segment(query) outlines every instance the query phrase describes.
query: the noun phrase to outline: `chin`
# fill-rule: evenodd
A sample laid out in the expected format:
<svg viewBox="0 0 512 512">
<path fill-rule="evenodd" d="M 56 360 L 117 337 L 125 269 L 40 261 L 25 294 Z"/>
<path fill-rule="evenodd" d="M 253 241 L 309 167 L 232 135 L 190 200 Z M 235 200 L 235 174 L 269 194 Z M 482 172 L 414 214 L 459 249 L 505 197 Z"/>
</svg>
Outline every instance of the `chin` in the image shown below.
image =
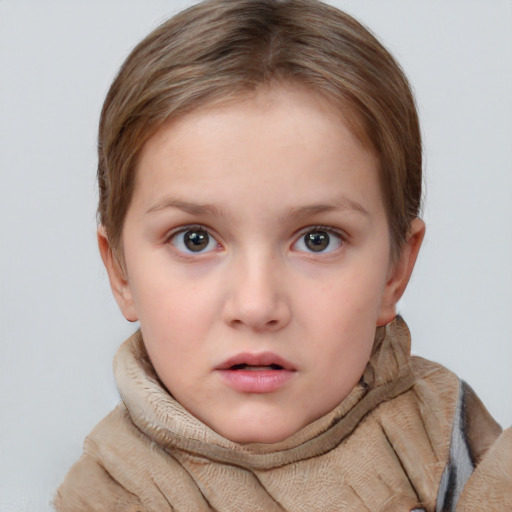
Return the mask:
<svg viewBox="0 0 512 512">
<path fill-rule="evenodd" d="M 291 434 L 285 434 L 285 435 L 273 432 L 262 432 L 254 433 L 254 435 L 251 435 L 246 432 L 241 433 L 237 433 L 233 435 L 225 435 L 228 439 L 236 443 L 241 444 L 252 444 L 256 443 L 261 444 L 271 444 L 278 443 L 287 439 Z"/>
<path fill-rule="evenodd" d="M 222 429 L 217 430 L 218 433 L 224 437 L 238 444 L 249 444 L 253 443 L 268 444 L 272 444 L 281 442 L 287 439 L 297 432 L 300 428 L 293 428 L 289 425 L 283 426 L 274 425 L 270 422 L 257 428 L 256 429 L 254 424 L 245 427 L 241 422 L 235 430 L 231 427 L 234 425 L 230 425 L 231 428 Z"/>
</svg>

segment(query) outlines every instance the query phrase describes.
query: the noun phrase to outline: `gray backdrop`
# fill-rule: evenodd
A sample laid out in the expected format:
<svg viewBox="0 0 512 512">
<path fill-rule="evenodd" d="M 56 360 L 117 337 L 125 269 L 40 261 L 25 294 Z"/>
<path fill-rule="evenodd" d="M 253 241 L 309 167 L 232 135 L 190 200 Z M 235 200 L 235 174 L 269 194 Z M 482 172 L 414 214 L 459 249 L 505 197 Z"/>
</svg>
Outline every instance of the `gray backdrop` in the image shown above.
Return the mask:
<svg viewBox="0 0 512 512">
<path fill-rule="evenodd" d="M 104 95 L 121 62 L 136 42 L 167 16 L 192 2 L 166 0 L 112 0 L 106 1 L 0 0 L 0 244 L 1 328 L 0 511 L 47 511 L 52 493 L 80 453 L 84 436 L 118 401 L 110 365 L 117 346 L 135 329 L 117 312 L 95 245 L 95 148 L 97 120 Z M 425 139 L 427 200 L 425 210 L 427 236 L 414 277 L 400 307 L 413 332 L 413 351 L 447 365 L 470 383 L 502 425 L 512 424 L 512 353 L 509 323 L 512 311 L 512 243 L 511 230 L 512 150 L 512 4 L 511 0 L 340 0 L 331 2 L 357 16 L 379 35 L 403 65 L 416 91 Z"/>
</svg>

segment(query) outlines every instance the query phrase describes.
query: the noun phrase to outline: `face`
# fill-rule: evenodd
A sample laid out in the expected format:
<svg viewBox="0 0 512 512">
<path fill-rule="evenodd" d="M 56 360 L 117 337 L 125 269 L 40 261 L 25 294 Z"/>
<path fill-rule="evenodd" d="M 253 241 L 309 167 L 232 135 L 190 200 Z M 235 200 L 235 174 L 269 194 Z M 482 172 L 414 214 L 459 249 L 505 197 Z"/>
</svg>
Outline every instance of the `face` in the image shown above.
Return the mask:
<svg viewBox="0 0 512 512">
<path fill-rule="evenodd" d="M 134 194 L 126 217 L 122 236 L 123 266 L 118 265 L 109 252 L 107 240 L 100 233 L 100 246 L 118 303 L 127 319 L 139 320 L 148 354 L 163 384 L 186 409 L 218 433 L 233 441 L 273 443 L 283 440 L 336 407 L 358 382 L 369 358 L 377 326 L 389 322 L 412 267 L 414 250 L 404 250 L 401 262 L 391 264 L 389 229 L 378 180 L 375 156 L 361 145 L 338 114 L 309 91 L 284 87 L 260 92 L 248 99 L 199 110 L 164 126 L 147 142 L 140 156 Z"/>
</svg>

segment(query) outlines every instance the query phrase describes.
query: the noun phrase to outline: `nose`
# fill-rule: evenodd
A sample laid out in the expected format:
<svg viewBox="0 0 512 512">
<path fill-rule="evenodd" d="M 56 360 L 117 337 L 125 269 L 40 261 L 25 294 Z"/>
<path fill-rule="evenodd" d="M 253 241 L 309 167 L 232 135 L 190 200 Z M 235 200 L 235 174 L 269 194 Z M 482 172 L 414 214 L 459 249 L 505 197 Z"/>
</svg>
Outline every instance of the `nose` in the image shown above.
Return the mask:
<svg viewBox="0 0 512 512">
<path fill-rule="evenodd" d="M 284 284 L 284 270 L 279 264 L 276 258 L 259 256 L 254 256 L 250 258 L 244 258 L 234 264 L 232 271 L 229 277 L 228 294 L 225 301 L 223 313 L 223 319 L 226 324 L 233 328 L 241 330 L 251 330 L 255 332 L 271 332 L 279 330 L 287 326 L 291 318 L 291 313 L 287 290 Z"/>
</svg>

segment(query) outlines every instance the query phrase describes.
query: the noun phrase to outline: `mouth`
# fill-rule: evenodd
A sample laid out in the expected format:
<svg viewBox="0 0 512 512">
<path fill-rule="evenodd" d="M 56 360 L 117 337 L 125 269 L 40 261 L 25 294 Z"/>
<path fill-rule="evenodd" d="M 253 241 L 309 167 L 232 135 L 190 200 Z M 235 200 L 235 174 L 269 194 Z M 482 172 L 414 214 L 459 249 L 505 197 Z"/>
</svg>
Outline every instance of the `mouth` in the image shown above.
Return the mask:
<svg viewBox="0 0 512 512">
<path fill-rule="evenodd" d="M 231 366 L 228 370 L 237 370 L 258 371 L 281 370 L 285 370 L 282 366 L 277 364 L 263 365 L 236 364 Z"/>
<path fill-rule="evenodd" d="M 269 352 L 259 353 L 261 354 L 242 353 L 230 358 L 219 366 L 217 370 L 231 370 L 235 371 L 239 370 L 256 371 L 281 371 L 283 370 L 292 371 L 296 370 L 292 364 L 276 354 Z"/>
<path fill-rule="evenodd" d="M 216 369 L 224 383 L 236 391 L 242 393 L 260 394 L 273 392 L 277 391 L 286 385 L 296 374 L 297 370 L 291 363 L 273 353 L 267 352 L 260 354 L 239 354 L 227 360 Z"/>
</svg>

